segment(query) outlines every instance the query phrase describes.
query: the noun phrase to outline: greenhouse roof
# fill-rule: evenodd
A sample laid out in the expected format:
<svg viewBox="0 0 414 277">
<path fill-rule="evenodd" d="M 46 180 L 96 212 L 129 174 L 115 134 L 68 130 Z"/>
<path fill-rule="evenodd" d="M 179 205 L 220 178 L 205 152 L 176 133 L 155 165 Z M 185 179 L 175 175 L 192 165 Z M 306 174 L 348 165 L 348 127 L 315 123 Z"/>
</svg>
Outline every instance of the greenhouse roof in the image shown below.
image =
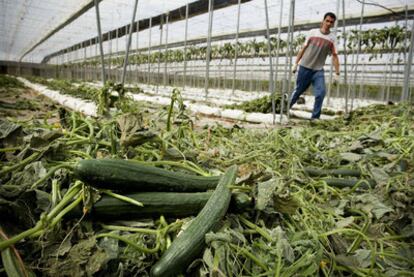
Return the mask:
<svg viewBox="0 0 414 277">
<path fill-rule="evenodd" d="M 46 0 L 30 1 L 16 0 L 2 0 L 0 6 L 0 15 L 1 19 L 0 34 L 2 38 L 0 46 L 0 60 L 20 60 L 23 56 L 23 61 L 39 62 L 49 55 L 60 51 L 71 46 L 78 45 L 83 42 L 93 39 L 97 36 L 96 12 L 92 1 L 88 0 L 56 1 Z M 150 18 L 160 17 L 169 12 L 180 8 L 184 12 L 186 4 L 203 6 L 199 11 L 193 10 L 190 14 L 188 34 L 188 40 L 206 37 L 208 26 L 208 15 L 205 8 L 208 1 L 171 0 L 167 1 L 146 0 L 138 2 L 136 21 L 144 22 Z M 104 53 L 111 47 L 111 51 L 121 51 L 125 49 L 126 35 L 122 39 L 113 44 L 117 28 L 119 38 L 122 33 L 119 28 L 123 28 L 131 22 L 134 1 L 120 0 L 102 0 L 99 5 L 102 29 L 103 34 L 111 32 L 112 42 L 107 41 L 104 45 Z M 237 0 L 214 0 L 216 7 L 222 7 L 214 12 L 212 32 L 213 36 L 236 33 L 237 11 Z M 313 1 L 311 5 L 305 0 L 295 0 L 295 24 L 301 24 L 316 23 L 321 20 L 323 14 L 329 11 L 337 12 L 337 1 L 321 0 Z M 260 0 L 242 1 L 240 12 L 240 32 L 263 30 L 265 26 L 265 0 Z M 396 21 L 392 16 L 393 12 L 403 14 L 406 8 L 412 14 L 414 2 L 406 0 L 384 0 L 382 1 L 365 1 L 364 16 L 383 15 L 385 21 Z M 282 26 L 288 26 L 290 1 L 268 0 L 269 23 L 271 28 L 275 28 L 279 25 L 280 11 L 282 10 Z M 132 48 L 144 47 L 160 44 L 160 27 L 154 27 L 150 30 L 140 23 L 141 30 L 138 37 L 134 33 Z M 176 20 L 168 25 L 168 43 L 184 41 L 185 28 L 185 13 L 180 15 L 182 20 Z M 345 2 L 345 18 L 358 18 L 361 13 L 361 0 L 350 0 Z M 338 15 L 339 20 L 342 15 L 342 10 Z M 163 44 L 167 37 L 164 33 Z"/>
</svg>

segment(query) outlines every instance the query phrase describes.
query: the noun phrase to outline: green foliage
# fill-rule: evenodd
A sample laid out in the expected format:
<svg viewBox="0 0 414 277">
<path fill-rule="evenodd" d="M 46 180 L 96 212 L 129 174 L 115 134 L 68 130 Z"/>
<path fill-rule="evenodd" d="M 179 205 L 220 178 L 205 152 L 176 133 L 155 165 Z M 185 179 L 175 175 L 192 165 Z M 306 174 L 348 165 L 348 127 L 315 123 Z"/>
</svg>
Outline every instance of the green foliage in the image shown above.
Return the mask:
<svg viewBox="0 0 414 277">
<path fill-rule="evenodd" d="M 99 93 L 99 89 L 88 86 L 84 84 L 76 85 L 72 82 L 68 80 L 50 79 L 46 79 L 39 77 L 35 77 L 33 76 L 26 78 L 30 81 L 41 84 L 46 86 L 50 89 L 58 91 L 63 94 L 67 94 L 68 95 L 86 100 L 96 101 L 97 97 Z"/>
<path fill-rule="evenodd" d="M 371 54 L 371 59 L 376 57 L 386 51 L 402 51 L 405 36 L 410 37 L 410 32 L 404 27 L 399 26 L 386 27 L 379 29 L 375 28 L 363 31 L 353 30 L 339 36 L 338 39 L 347 38 L 347 49 L 352 50 L 358 49 L 357 48 L 359 38 L 362 50 Z M 163 63 L 183 62 L 184 60 L 206 60 L 206 46 L 190 46 L 185 53 L 183 49 L 171 49 L 164 51 L 156 51 L 149 54 L 147 52 L 136 53 L 130 56 L 129 61 L 130 64 L 142 64 L 162 62 Z M 234 59 L 237 47 L 238 58 L 253 58 L 260 57 L 264 59 L 268 56 L 268 45 L 267 40 L 259 41 L 254 39 L 241 43 L 242 42 L 234 43 L 226 42 L 221 45 L 212 45 L 210 59 L 226 59 L 230 60 Z M 275 35 L 269 38 L 270 44 L 271 56 L 277 56 L 277 50 L 279 47 L 279 55 L 283 55 L 288 49 L 287 41 L 280 39 L 279 41 Z M 305 34 L 297 34 L 292 43 L 294 53 L 298 52 L 305 41 Z M 104 63 L 118 66 L 123 65 L 124 60 L 123 56 L 110 59 L 106 59 Z M 93 59 L 82 63 L 84 65 L 99 65 L 101 60 Z"/>
<path fill-rule="evenodd" d="M 349 116 L 315 123 L 293 122 L 284 128 L 246 129 L 236 125 L 227 127 L 217 124 L 202 128 L 194 127 L 178 91 L 173 92 L 171 109 L 152 109 L 152 113 L 138 114 L 116 114 L 113 119 L 93 119 L 71 112 L 62 113 L 61 124 L 50 124 L 44 118 L 22 121 L 12 119 L 2 122 L 0 136 L 2 168 L 0 178 L 0 207 L 3 229 L 10 238 L 24 231 L 24 240 L 18 239 L 14 245 L 21 254 L 24 262 L 37 276 L 148 276 L 150 270 L 181 230 L 186 228 L 192 218 L 155 218 L 143 220 L 104 222 L 93 219 L 62 217 L 66 212 L 78 204 L 86 215 L 101 193 L 78 181 L 71 173 L 71 165 L 80 159 L 103 158 L 129 159 L 176 171 L 183 171 L 205 175 L 218 175 L 232 165 L 239 167 L 237 185 L 229 187 L 233 192 L 246 192 L 256 205 L 243 212 L 227 213 L 214 230 L 205 236 L 206 247 L 203 254 L 184 274 L 206 276 L 408 276 L 414 271 L 413 259 L 414 249 L 412 242 L 414 235 L 413 209 L 414 189 L 414 131 L 412 127 L 414 114 L 412 105 L 377 105 L 353 111 Z M 340 189 L 329 185 L 328 180 L 333 177 L 330 169 L 358 170 L 361 179 L 374 179 L 377 184 L 375 188 L 365 189 L 358 187 Z M 138 139 L 119 148 L 120 142 L 140 133 L 146 126 L 155 129 L 156 137 L 146 140 Z M 309 167 L 325 170 L 326 176 L 310 176 L 303 171 Z M 171 148 L 180 154 L 168 161 L 168 152 Z M 354 181 L 355 176 L 341 176 Z M 167 132 L 167 121 L 172 122 Z M 0 272 L 5 272 L 1 264 Z"/>
<path fill-rule="evenodd" d="M 272 101 L 270 96 L 266 96 L 259 98 L 239 104 L 226 105 L 225 108 L 242 110 L 248 112 L 269 113 L 273 112 L 272 111 Z M 282 97 L 278 96 L 275 99 L 275 112 L 279 113 L 281 109 L 281 98 Z M 287 103 L 287 99 L 285 99 L 285 106 L 283 107 L 286 107 Z"/>
<path fill-rule="evenodd" d="M 6 75 L 0 74 L 0 88 L 23 88 L 25 87 L 23 83 L 14 77 Z"/>
</svg>

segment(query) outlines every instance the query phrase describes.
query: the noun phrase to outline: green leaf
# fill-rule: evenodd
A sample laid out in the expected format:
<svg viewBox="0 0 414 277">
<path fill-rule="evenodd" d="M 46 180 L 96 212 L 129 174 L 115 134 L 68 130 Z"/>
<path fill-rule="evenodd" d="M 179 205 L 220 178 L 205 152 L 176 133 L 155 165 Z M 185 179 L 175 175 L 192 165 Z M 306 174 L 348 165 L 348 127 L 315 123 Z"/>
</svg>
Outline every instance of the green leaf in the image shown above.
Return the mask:
<svg viewBox="0 0 414 277">
<path fill-rule="evenodd" d="M 256 209 L 263 211 L 264 210 L 270 206 L 273 206 L 273 194 L 278 184 L 278 180 L 275 178 L 273 178 L 269 180 L 258 184 L 258 193 L 256 201 Z"/>
<path fill-rule="evenodd" d="M 340 153 L 340 155 L 341 159 L 352 163 L 361 160 L 362 156 L 361 155 L 349 152 L 344 152 L 346 153 Z"/>
<path fill-rule="evenodd" d="M 108 260 L 108 256 L 106 252 L 102 249 L 98 249 L 90 258 L 86 266 L 85 270 L 88 275 L 88 276 L 92 276 L 95 273 L 101 270 L 105 267 Z"/>
<path fill-rule="evenodd" d="M 344 228 L 350 225 L 354 222 L 354 217 L 352 216 L 348 217 L 347 217 L 340 220 L 336 222 L 336 228 Z"/>
<path fill-rule="evenodd" d="M 383 185 L 387 183 L 389 179 L 389 176 L 382 168 L 376 167 L 369 165 L 369 169 L 372 176 L 377 183 L 377 184 L 381 184 Z"/>
<path fill-rule="evenodd" d="M 202 259 L 209 269 L 210 271 L 214 266 L 214 259 L 211 250 L 208 248 L 206 248 L 203 254 L 203 255 Z"/>
<path fill-rule="evenodd" d="M 355 199 L 361 203 L 357 203 L 357 207 L 368 213 L 372 213 L 378 219 L 382 218 L 385 213 L 394 211 L 392 208 L 384 204 L 376 195 L 370 194 L 362 194 L 355 197 Z"/>
<path fill-rule="evenodd" d="M 356 252 L 354 256 L 357 261 L 358 265 L 358 267 L 367 268 L 371 263 L 371 251 L 369 250 L 363 249 L 359 249 L 354 252 Z"/>
<path fill-rule="evenodd" d="M 276 241 L 276 245 L 275 248 L 277 255 L 281 256 L 285 259 L 291 263 L 295 260 L 294 250 L 287 239 L 287 237 L 285 233 L 281 228 L 282 227 L 278 226 L 277 227 L 271 230 L 270 233 L 271 237 Z"/>
<path fill-rule="evenodd" d="M 335 258 L 338 262 L 349 267 L 354 268 L 366 268 L 370 266 L 371 260 L 370 262 L 371 256 L 371 252 L 370 250 L 362 249 L 358 249 L 353 256 L 343 254 L 337 255 Z"/>
</svg>

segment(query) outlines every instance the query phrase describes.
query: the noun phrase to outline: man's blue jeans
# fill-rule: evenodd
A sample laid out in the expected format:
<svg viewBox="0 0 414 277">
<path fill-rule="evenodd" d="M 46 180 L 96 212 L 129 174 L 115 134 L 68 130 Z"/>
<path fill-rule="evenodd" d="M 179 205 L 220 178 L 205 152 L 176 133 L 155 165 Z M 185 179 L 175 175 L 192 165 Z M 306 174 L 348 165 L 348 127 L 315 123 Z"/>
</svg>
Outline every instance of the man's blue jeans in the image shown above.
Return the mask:
<svg viewBox="0 0 414 277">
<path fill-rule="evenodd" d="M 294 105 L 299 98 L 309 87 L 312 83 L 313 93 L 315 98 L 314 106 L 311 119 L 316 119 L 320 117 L 323 102 L 326 92 L 325 85 L 324 70 L 315 70 L 306 68 L 300 65 L 299 68 L 296 83 L 296 87 L 293 92 L 290 103 L 290 109 Z"/>
</svg>

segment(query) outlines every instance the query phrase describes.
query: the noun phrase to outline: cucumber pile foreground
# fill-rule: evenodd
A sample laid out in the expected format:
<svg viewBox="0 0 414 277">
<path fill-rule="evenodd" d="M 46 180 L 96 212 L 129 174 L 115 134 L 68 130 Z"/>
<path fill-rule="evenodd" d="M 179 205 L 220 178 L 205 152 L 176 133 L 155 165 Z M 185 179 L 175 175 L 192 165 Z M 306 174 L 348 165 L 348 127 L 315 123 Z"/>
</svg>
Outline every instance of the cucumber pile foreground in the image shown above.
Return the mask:
<svg viewBox="0 0 414 277">
<path fill-rule="evenodd" d="M 29 97 L 34 93 L 12 78 L 2 76 L 0 92 L 8 105 L 0 105 L 0 248 L 1 252 L 0 275 L 19 276 L 389 276 L 411 276 L 414 271 L 414 119 L 413 105 L 406 104 L 389 106 L 379 105 L 353 111 L 350 115 L 327 122 L 293 121 L 283 128 L 245 129 L 236 124 L 229 128 L 221 125 L 197 126 L 193 116 L 188 114 L 177 90 L 173 93 L 169 107 L 153 107 L 124 98 L 117 104 L 117 113 L 93 119 L 57 106 L 45 99 Z M 63 90 L 72 83 L 62 81 L 58 87 Z"/>
</svg>

